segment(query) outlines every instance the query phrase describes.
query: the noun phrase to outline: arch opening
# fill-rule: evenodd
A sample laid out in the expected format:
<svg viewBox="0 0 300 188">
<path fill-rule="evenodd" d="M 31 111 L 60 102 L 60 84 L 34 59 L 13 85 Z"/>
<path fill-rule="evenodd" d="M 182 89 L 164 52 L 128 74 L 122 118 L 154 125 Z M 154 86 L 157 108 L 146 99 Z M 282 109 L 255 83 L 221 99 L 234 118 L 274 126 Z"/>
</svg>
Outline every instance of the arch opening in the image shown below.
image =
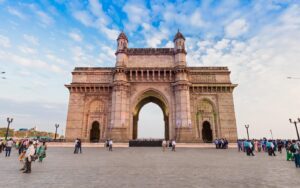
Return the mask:
<svg viewBox="0 0 300 188">
<path fill-rule="evenodd" d="M 138 131 L 137 138 L 139 139 L 148 138 L 161 139 L 165 137 L 164 132 L 164 116 L 162 110 L 159 106 L 154 103 L 151 102 L 146 104 L 141 108 L 139 115 L 138 121 L 138 125 L 137 133 Z"/>
<path fill-rule="evenodd" d="M 211 125 L 208 121 L 204 121 L 202 125 L 202 134 L 203 142 L 212 142 L 213 138 L 212 132 Z"/>
<path fill-rule="evenodd" d="M 94 121 L 92 124 L 92 127 L 90 131 L 90 142 L 99 142 L 100 138 L 100 125 L 98 121 Z"/>
<path fill-rule="evenodd" d="M 139 101 L 134 110 L 133 119 L 133 126 L 132 139 L 136 140 L 134 139 L 140 138 L 138 134 L 139 130 L 138 132 L 139 124 L 138 126 L 139 116 L 140 112 L 143 106 L 149 103 L 153 103 L 157 105 L 161 108 L 163 114 L 164 126 L 164 139 L 169 140 L 169 115 L 168 113 L 166 104 L 160 99 L 158 97 L 150 96 L 146 96 L 141 100 Z"/>
</svg>

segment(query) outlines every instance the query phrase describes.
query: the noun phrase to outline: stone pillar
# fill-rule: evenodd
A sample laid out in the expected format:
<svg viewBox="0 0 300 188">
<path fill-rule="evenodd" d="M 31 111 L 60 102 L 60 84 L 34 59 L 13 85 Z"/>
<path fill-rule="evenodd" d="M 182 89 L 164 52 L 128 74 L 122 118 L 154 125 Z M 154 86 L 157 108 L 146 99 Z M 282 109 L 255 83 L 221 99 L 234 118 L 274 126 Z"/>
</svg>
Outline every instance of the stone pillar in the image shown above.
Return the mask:
<svg viewBox="0 0 300 188">
<path fill-rule="evenodd" d="M 129 139 L 129 135 L 127 135 L 127 130 L 129 127 L 129 98 L 128 93 L 129 89 L 129 85 L 126 80 L 126 76 L 123 70 L 118 68 L 117 68 L 114 76 L 115 80 L 113 84 L 112 101 L 110 122 L 108 123 L 109 127 L 109 137 L 112 137 L 114 140 L 119 141 L 126 141 Z"/>
<path fill-rule="evenodd" d="M 128 62 L 127 48 L 128 44 L 128 40 L 126 35 L 122 32 L 119 36 L 117 40 L 118 46 L 116 54 L 116 63 L 113 78 L 113 90 L 112 94 L 111 115 L 110 122 L 108 122 L 108 136 L 114 140 L 123 142 L 128 141 L 129 137 L 127 133 L 127 129 L 129 128 L 129 99 L 128 94 L 129 84 L 127 78 L 126 72 L 125 72 Z"/>
</svg>

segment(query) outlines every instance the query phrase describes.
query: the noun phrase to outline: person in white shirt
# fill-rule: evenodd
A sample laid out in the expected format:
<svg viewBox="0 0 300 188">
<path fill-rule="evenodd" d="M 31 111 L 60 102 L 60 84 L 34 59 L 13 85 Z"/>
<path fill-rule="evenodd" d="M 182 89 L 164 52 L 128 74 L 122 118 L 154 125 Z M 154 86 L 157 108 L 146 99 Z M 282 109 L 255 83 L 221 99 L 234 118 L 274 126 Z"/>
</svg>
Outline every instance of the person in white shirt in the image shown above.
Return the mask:
<svg viewBox="0 0 300 188">
<path fill-rule="evenodd" d="M 5 157 L 10 157 L 11 151 L 12 145 L 13 147 L 13 141 L 11 137 L 7 142 L 6 144 L 5 151 L 6 149 L 6 153 Z"/>
<path fill-rule="evenodd" d="M 112 151 L 113 142 L 111 138 L 109 141 L 109 151 Z"/>
<path fill-rule="evenodd" d="M 75 144 L 74 154 L 77 154 L 78 152 L 78 145 L 79 139 L 77 137 L 74 144 Z"/>
<path fill-rule="evenodd" d="M 174 151 L 175 153 L 176 149 L 175 151 L 176 145 L 176 141 L 174 140 L 172 140 L 172 151 Z"/>
<path fill-rule="evenodd" d="M 163 153 L 165 151 L 167 144 L 166 140 L 164 140 L 162 141 L 162 145 Z"/>
<path fill-rule="evenodd" d="M 29 141 L 29 145 L 26 151 L 25 158 L 25 169 L 23 170 L 26 170 L 22 173 L 31 173 L 31 163 L 33 159 L 35 153 L 35 149 L 32 141 Z"/>
</svg>

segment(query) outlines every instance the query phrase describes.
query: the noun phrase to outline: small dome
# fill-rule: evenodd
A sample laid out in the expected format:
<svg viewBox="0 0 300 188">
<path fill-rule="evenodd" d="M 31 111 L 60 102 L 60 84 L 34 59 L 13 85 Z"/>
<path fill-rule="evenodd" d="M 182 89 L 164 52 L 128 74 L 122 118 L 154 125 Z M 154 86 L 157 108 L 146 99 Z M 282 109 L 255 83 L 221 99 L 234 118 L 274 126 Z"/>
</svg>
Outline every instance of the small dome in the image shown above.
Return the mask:
<svg viewBox="0 0 300 188">
<path fill-rule="evenodd" d="M 124 39 L 128 41 L 128 39 L 125 33 L 122 31 L 119 35 L 117 39 L 117 40 L 122 39 Z"/>
<path fill-rule="evenodd" d="M 182 33 L 178 30 L 178 31 L 175 36 L 174 39 L 174 41 L 178 39 L 180 39 L 180 38 L 185 40 L 185 38 Z"/>
</svg>

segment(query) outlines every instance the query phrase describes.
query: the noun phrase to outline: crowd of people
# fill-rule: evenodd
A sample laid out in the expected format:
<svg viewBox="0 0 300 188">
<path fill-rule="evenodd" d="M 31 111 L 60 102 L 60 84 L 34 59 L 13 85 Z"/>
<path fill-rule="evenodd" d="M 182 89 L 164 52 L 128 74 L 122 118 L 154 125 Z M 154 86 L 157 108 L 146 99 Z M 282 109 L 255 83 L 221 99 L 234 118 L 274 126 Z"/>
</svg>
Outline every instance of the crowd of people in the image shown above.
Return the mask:
<svg viewBox="0 0 300 188">
<path fill-rule="evenodd" d="M 171 151 L 174 151 L 175 153 L 176 149 L 176 143 L 175 139 L 173 139 L 169 141 L 163 140 L 162 143 L 162 147 L 163 153 L 167 148 L 171 148 Z"/>
<path fill-rule="evenodd" d="M 227 149 L 228 147 L 228 142 L 226 138 L 222 138 L 220 139 L 215 139 L 214 143 L 216 147 L 216 149 Z"/>
<path fill-rule="evenodd" d="M 263 138 L 259 140 L 255 139 L 252 140 L 242 139 L 237 140 L 238 151 L 240 152 L 241 151 L 245 152 L 247 156 L 255 156 L 253 152 L 264 152 L 268 154 L 270 156 L 276 156 L 276 152 L 282 153 L 283 148 L 285 148 L 286 152 L 286 160 L 289 161 L 295 161 L 296 168 L 300 168 L 300 141 L 292 140 L 283 140 L 279 139 L 275 140 Z"/>
<path fill-rule="evenodd" d="M 44 158 L 46 158 L 46 154 L 47 146 L 45 142 L 40 143 L 39 140 L 35 139 L 32 140 L 27 138 L 26 139 L 22 139 L 14 140 L 11 138 L 7 140 L 4 140 L 0 139 L 0 153 L 2 153 L 2 151 L 5 151 L 5 157 L 10 157 L 13 148 L 15 148 L 18 152 L 18 158 L 21 163 L 24 166 L 19 170 L 24 172 L 22 173 L 31 173 L 31 166 L 32 162 L 38 160 L 38 162 L 43 162 Z"/>
</svg>

